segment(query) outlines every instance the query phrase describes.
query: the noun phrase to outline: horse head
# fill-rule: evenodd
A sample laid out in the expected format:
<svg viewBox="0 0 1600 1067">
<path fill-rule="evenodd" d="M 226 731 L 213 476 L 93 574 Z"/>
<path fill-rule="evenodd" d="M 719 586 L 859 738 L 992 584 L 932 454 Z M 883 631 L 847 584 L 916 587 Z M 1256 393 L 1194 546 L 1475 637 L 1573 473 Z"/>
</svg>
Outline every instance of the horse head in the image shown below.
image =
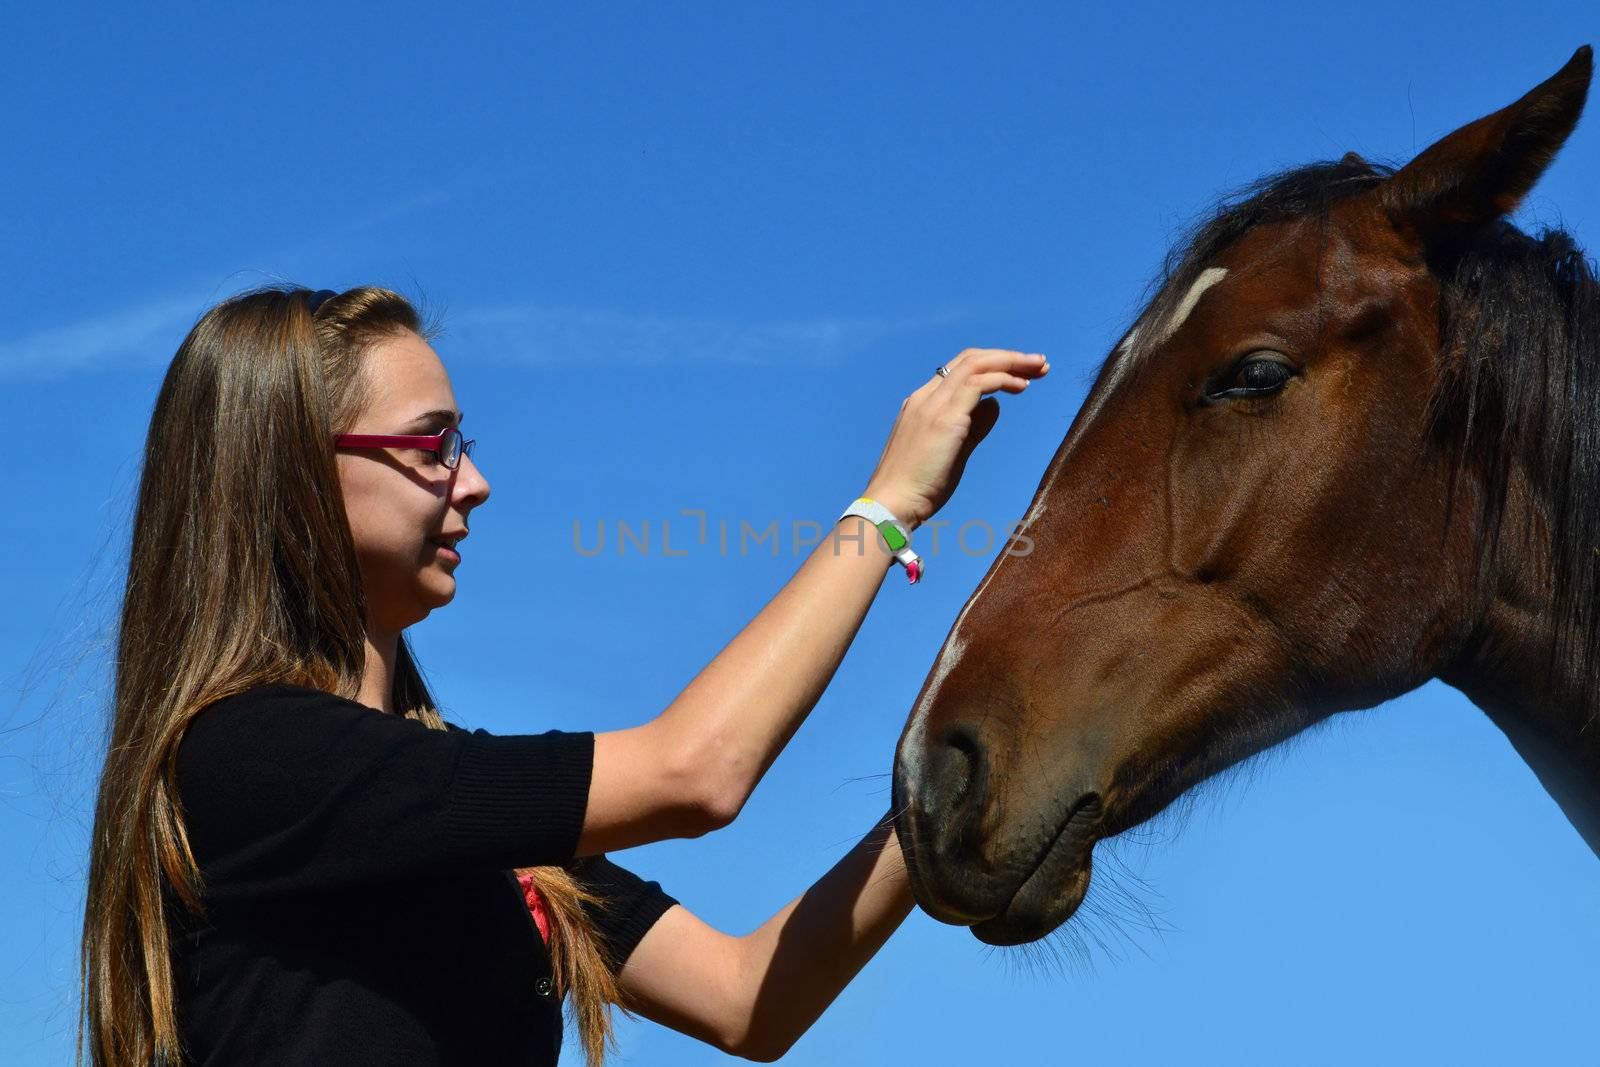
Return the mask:
<svg viewBox="0 0 1600 1067">
<path fill-rule="evenodd" d="M 1068 919 L 1086 895 L 1095 843 L 1152 817 L 1193 785 L 1338 711 L 1371 707 L 1437 676 L 1556 669 L 1592 698 L 1595 560 L 1563 556 L 1565 540 L 1600 531 L 1600 490 L 1567 483 L 1600 472 L 1600 420 L 1590 418 L 1574 459 L 1571 420 L 1552 391 L 1600 368 L 1479 368 L 1482 353 L 1510 351 L 1527 363 L 1596 341 L 1592 317 L 1583 338 L 1550 307 L 1545 318 L 1496 317 L 1496 293 L 1514 302 L 1519 255 L 1532 278 L 1561 273 L 1595 311 L 1594 277 L 1549 248 L 1505 222 L 1574 128 L 1587 93 L 1592 62 L 1586 46 L 1559 72 L 1515 103 L 1445 136 L 1398 171 L 1350 156 L 1268 178 L 1201 225 L 1169 261 L 1155 295 L 1111 354 L 1043 476 L 1021 528 L 1033 551 L 1002 551 L 959 614 L 915 702 L 897 750 L 894 779 L 898 831 L 921 907 L 995 945 L 1036 940 Z M 1549 640 L 1517 642 L 1507 613 L 1549 601 L 1553 573 L 1576 585 L 1580 626 L 1554 626 Z M 1550 329 L 1549 346 L 1505 334 Z"/>
</svg>

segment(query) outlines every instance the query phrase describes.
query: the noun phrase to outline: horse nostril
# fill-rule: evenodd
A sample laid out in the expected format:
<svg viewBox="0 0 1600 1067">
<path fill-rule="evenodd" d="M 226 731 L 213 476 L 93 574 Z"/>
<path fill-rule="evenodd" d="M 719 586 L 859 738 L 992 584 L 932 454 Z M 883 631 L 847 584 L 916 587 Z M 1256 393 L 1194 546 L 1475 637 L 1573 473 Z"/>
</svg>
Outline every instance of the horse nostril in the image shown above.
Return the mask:
<svg viewBox="0 0 1600 1067">
<path fill-rule="evenodd" d="M 986 793 L 989 763 L 985 746 L 974 727 L 965 723 L 956 723 L 945 733 L 942 745 L 938 745 L 932 763 L 928 806 L 932 812 L 941 812 L 944 818 L 935 817 L 936 822 L 944 822 L 942 837 L 947 833 L 958 832 L 959 824 L 971 821 L 981 810 Z"/>
<path fill-rule="evenodd" d="M 980 773 L 980 766 L 985 762 L 983 746 L 973 729 L 965 723 L 959 723 L 952 727 L 946 737 L 946 744 L 951 754 L 946 758 L 959 775 L 954 802 L 960 804 Z"/>
</svg>

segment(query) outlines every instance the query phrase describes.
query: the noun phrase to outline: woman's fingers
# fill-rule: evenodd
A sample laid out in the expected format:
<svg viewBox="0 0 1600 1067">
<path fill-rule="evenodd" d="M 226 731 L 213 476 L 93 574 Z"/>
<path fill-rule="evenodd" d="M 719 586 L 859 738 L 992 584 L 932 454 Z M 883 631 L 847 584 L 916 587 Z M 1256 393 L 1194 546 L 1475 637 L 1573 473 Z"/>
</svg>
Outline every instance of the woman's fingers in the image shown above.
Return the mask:
<svg viewBox="0 0 1600 1067">
<path fill-rule="evenodd" d="M 964 349 L 946 365 L 947 376 L 933 375 L 902 404 L 902 408 L 913 398 L 936 393 L 947 397 L 964 412 L 969 412 L 983 395 L 998 391 L 1016 394 L 1025 390 L 1029 380 L 1045 375 L 1049 366 L 1042 355 L 1022 353 L 1010 349 Z"/>
<path fill-rule="evenodd" d="M 956 395 L 964 397 L 969 408 L 980 397 L 989 393 L 1002 390 L 1013 394 L 1023 392 L 1030 380 L 1005 371 L 995 371 L 981 374 L 970 375 L 957 387 Z"/>
<path fill-rule="evenodd" d="M 947 377 L 934 379 L 949 387 L 951 392 L 964 394 L 969 405 L 981 395 L 1002 388 L 1009 392 L 1018 392 L 1014 381 L 1021 381 L 1024 386 L 1028 379 L 1041 376 L 1047 372 L 1048 365 L 1043 356 L 999 349 L 966 349 L 946 365 L 949 372 Z M 977 393 L 969 392 L 975 383 L 978 389 Z"/>
<path fill-rule="evenodd" d="M 1049 371 L 1044 357 L 1010 350 L 973 348 L 962 351 L 944 365 L 945 375 L 934 374 L 903 400 L 888 442 L 870 481 L 868 495 L 885 501 L 899 517 L 915 526 L 937 512 L 954 490 L 972 450 L 988 435 L 999 415 L 999 402 L 985 395 L 997 392 L 1022 393 L 1030 382 Z"/>
<path fill-rule="evenodd" d="M 1042 355 L 1002 349 L 984 349 L 970 348 L 964 350 L 946 365 L 953 377 L 959 370 L 983 370 L 1011 366 L 1017 367 L 1042 365 L 1044 361 Z"/>
</svg>

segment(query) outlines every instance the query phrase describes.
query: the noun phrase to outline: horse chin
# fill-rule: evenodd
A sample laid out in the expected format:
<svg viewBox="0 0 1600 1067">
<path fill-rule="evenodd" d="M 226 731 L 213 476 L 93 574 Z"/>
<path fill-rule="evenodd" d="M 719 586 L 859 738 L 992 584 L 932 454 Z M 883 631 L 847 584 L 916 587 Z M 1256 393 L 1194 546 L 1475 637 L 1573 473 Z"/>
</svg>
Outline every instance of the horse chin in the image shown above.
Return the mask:
<svg viewBox="0 0 1600 1067">
<path fill-rule="evenodd" d="M 1097 794 L 1090 794 L 1075 806 L 1061 830 L 1032 872 L 1024 879 L 1000 913 L 971 926 L 972 934 L 982 942 L 997 946 L 1017 945 L 1038 940 L 1049 934 L 1073 915 L 1084 899 L 1091 881 L 1093 849 L 1097 836 L 1101 800 Z"/>
<path fill-rule="evenodd" d="M 972 932 L 980 941 L 997 946 L 1017 945 L 1041 939 L 1069 919 L 1081 905 L 1090 884 L 1094 843 L 1103 835 L 1105 810 L 1101 793 L 1091 792 L 1083 794 L 1073 803 L 1055 837 L 1037 863 L 998 913 L 971 926 Z"/>
<path fill-rule="evenodd" d="M 1085 858 L 1081 865 L 1066 871 L 1046 872 L 1052 865 L 1053 854 L 1022 885 L 1004 910 L 996 916 L 973 925 L 970 930 L 979 941 L 996 946 L 1014 946 L 1039 940 L 1052 932 L 1073 915 L 1084 899 L 1091 880 L 1091 863 Z"/>
</svg>

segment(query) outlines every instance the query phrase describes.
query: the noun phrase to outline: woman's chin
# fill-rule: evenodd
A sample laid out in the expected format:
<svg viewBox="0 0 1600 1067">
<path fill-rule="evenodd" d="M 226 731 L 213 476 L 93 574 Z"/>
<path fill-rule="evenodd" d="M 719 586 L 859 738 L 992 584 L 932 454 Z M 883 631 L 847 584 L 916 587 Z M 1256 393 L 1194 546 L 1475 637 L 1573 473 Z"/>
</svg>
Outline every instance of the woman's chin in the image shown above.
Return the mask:
<svg viewBox="0 0 1600 1067">
<path fill-rule="evenodd" d="M 457 591 L 457 582 L 453 575 L 439 568 L 430 568 L 420 579 L 415 601 L 423 617 L 432 611 L 447 605 L 454 599 Z"/>
</svg>

